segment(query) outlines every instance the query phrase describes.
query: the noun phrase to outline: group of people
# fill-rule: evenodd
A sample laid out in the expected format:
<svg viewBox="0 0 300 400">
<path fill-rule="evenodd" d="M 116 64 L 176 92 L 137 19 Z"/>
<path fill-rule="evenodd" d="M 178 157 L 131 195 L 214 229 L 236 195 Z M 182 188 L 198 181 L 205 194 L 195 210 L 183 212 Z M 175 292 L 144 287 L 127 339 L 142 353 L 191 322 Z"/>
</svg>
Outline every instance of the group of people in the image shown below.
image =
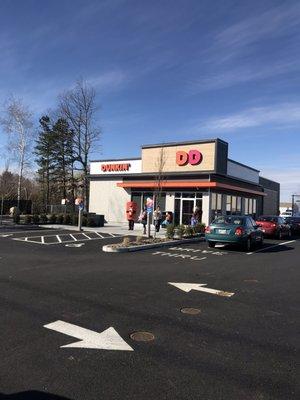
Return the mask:
<svg viewBox="0 0 300 400">
<path fill-rule="evenodd" d="M 159 204 L 154 211 L 153 214 L 153 221 L 155 228 L 156 232 L 159 232 L 161 226 L 171 224 L 173 219 L 172 213 L 168 212 L 167 212 L 164 221 L 163 219 L 163 215 L 161 211 Z M 147 207 L 145 205 L 139 216 L 137 221 L 143 225 L 143 234 L 146 234 L 146 229 L 148 221 L 149 215 L 147 211 Z M 129 224 L 129 230 L 134 230 L 134 225 L 136 213 L 135 207 L 131 206 L 126 211 L 127 215 L 127 219 Z"/>
<path fill-rule="evenodd" d="M 167 212 L 164 220 L 159 204 L 153 212 L 153 220 L 156 232 L 159 232 L 161 226 L 167 226 L 173 222 L 173 215 L 171 212 Z M 136 208 L 132 204 L 126 211 L 129 226 L 129 230 L 134 230 L 134 226 L 136 215 Z M 143 234 L 146 234 L 146 229 L 148 221 L 149 215 L 147 211 L 147 206 L 144 206 L 137 220 L 137 221 L 143 225 Z M 192 227 L 196 225 L 201 222 L 202 218 L 202 210 L 198 207 L 196 207 L 193 213 L 191 219 L 191 223 L 190 221 Z"/>
</svg>

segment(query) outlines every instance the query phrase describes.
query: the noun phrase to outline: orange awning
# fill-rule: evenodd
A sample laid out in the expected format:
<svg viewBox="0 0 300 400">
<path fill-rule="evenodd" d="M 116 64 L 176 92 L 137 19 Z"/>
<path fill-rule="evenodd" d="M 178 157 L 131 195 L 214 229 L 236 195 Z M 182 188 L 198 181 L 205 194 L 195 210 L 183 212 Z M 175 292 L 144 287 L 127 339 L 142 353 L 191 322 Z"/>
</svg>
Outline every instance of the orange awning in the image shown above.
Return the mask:
<svg viewBox="0 0 300 400">
<path fill-rule="evenodd" d="M 143 188 L 154 189 L 159 187 L 162 188 L 167 189 L 184 188 L 182 189 L 191 188 L 216 188 L 225 189 L 252 194 L 260 195 L 261 196 L 265 196 L 266 194 L 262 192 L 233 185 L 226 184 L 217 182 L 193 181 L 177 181 L 164 181 L 160 182 L 154 181 L 128 181 L 116 183 L 118 187 L 135 189 L 138 188 Z"/>
</svg>

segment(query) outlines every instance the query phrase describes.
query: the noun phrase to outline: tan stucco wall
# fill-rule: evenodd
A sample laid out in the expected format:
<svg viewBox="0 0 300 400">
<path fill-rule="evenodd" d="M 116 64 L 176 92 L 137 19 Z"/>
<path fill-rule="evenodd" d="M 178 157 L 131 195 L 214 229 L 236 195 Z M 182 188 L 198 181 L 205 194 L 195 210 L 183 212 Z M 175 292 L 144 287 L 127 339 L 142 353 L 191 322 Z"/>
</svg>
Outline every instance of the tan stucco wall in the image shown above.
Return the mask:
<svg viewBox="0 0 300 400">
<path fill-rule="evenodd" d="M 104 215 L 106 221 L 111 222 L 126 222 L 126 202 L 131 200 L 130 192 L 127 192 L 125 189 L 117 187 L 117 182 L 120 182 L 120 178 L 115 180 L 105 181 L 90 181 L 90 194 L 89 211 Z"/>
<path fill-rule="evenodd" d="M 215 142 L 211 143 L 207 143 L 187 145 L 182 145 L 166 147 L 163 147 L 163 158 L 165 161 L 163 169 L 163 172 L 206 171 L 210 171 L 214 170 L 215 156 Z M 160 158 L 161 160 L 161 147 L 155 147 L 151 148 L 142 148 L 142 172 L 157 172 Z M 176 151 L 182 151 L 189 152 L 189 150 L 197 150 L 201 152 L 203 156 L 203 159 L 201 163 L 197 165 L 192 165 L 188 164 L 183 166 L 176 165 Z"/>
</svg>

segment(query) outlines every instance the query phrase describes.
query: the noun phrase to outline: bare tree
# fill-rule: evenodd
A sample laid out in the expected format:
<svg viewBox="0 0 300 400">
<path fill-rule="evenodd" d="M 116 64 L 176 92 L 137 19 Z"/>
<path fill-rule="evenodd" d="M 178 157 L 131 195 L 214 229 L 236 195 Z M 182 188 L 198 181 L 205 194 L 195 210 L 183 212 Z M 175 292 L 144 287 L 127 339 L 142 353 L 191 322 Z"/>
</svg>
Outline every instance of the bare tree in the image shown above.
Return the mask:
<svg viewBox="0 0 300 400">
<path fill-rule="evenodd" d="M 4 109 L 4 116 L 0 121 L 5 130 L 9 136 L 8 148 L 17 162 L 18 172 L 17 195 L 18 209 L 20 205 L 21 193 L 22 180 L 24 172 L 24 169 L 29 160 L 30 154 L 30 146 L 33 136 L 33 131 L 32 114 L 27 106 L 23 102 L 22 100 L 14 97 L 11 97 L 7 102 Z"/>
<path fill-rule="evenodd" d="M 166 162 L 166 156 L 164 147 L 161 147 L 156 161 L 155 164 L 155 171 L 156 173 L 154 181 L 154 207 L 160 206 L 162 195 L 163 188 L 163 184 L 166 180 L 166 176 L 164 171 Z M 156 237 L 156 229 L 154 229 L 154 237 Z M 153 214 L 153 219 L 154 217 L 154 212 Z"/>
<path fill-rule="evenodd" d="M 99 142 L 101 130 L 95 125 L 95 119 L 98 108 L 97 108 L 95 99 L 96 95 L 94 88 L 85 81 L 81 80 L 76 83 L 73 89 L 67 91 L 59 96 L 60 110 L 62 117 L 66 119 L 73 133 L 74 157 L 74 169 L 80 170 L 82 173 L 82 181 L 83 195 L 86 208 L 88 207 L 89 185 L 88 179 L 89 169 L 89 156 L 93 146 L 95 147 Z"/>
</svg>

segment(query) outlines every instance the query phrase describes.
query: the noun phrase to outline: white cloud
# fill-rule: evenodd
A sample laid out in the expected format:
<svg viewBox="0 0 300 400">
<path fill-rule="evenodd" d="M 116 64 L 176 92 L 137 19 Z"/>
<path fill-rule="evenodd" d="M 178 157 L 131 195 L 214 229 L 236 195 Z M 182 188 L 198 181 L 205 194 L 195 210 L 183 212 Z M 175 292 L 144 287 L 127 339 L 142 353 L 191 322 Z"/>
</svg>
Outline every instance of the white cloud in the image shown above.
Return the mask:
<svg viewBox="0 0 300 400">
<path fill-rule="evenodd" d="M 236 130 L 246 128 L 256 127 L 275 124 L 277 127 L 284 125 L 292 126 L 297 124 L 299 128 L 300 120 L 300 103 L 294 102 L 296 103 L 283 103 L 270 106 L 258 107 L 249 108 L 240 112 L 222 116 L 210 118 L 200 124 L 201 128 L 208 130 L 221 131 Z"/>
<path fill-rule="evenodd" d="M 291 201 L 292 194 L 300 194 L 300 164 L 299 167 L 287 168 L 289 169 L 266 167 L 261 171 L 261 175 L 280 183 L 280 197 L 281 201 Z"/>
<path fill-rule="evenodd" d="M 98 90 L 114 90 L 118 89 L 122 86 L 127 82 L 129 81 L 129 76 L 124 72 L 120 70 L 111 70 L 113 71 L 108 71 L 101 74 L 97 76 L 93 76 L 88 79 L 87 78 L 88 82 Z"/>
<path fill-rule="evenodd" d="M 262 40 L 279 37 L 291 32 L 296 27 L 300 25 L 300 4 L 296 3 L 289 6 L 286 3 L 278 7 L 274 7 L 256 16 L 247 18 L 232 25 L 219 32 L 216 36 L 216 47 L 227 49 L 227 54 L 231 57 L 245 48 L 245 47 Z"/>
</svg>

